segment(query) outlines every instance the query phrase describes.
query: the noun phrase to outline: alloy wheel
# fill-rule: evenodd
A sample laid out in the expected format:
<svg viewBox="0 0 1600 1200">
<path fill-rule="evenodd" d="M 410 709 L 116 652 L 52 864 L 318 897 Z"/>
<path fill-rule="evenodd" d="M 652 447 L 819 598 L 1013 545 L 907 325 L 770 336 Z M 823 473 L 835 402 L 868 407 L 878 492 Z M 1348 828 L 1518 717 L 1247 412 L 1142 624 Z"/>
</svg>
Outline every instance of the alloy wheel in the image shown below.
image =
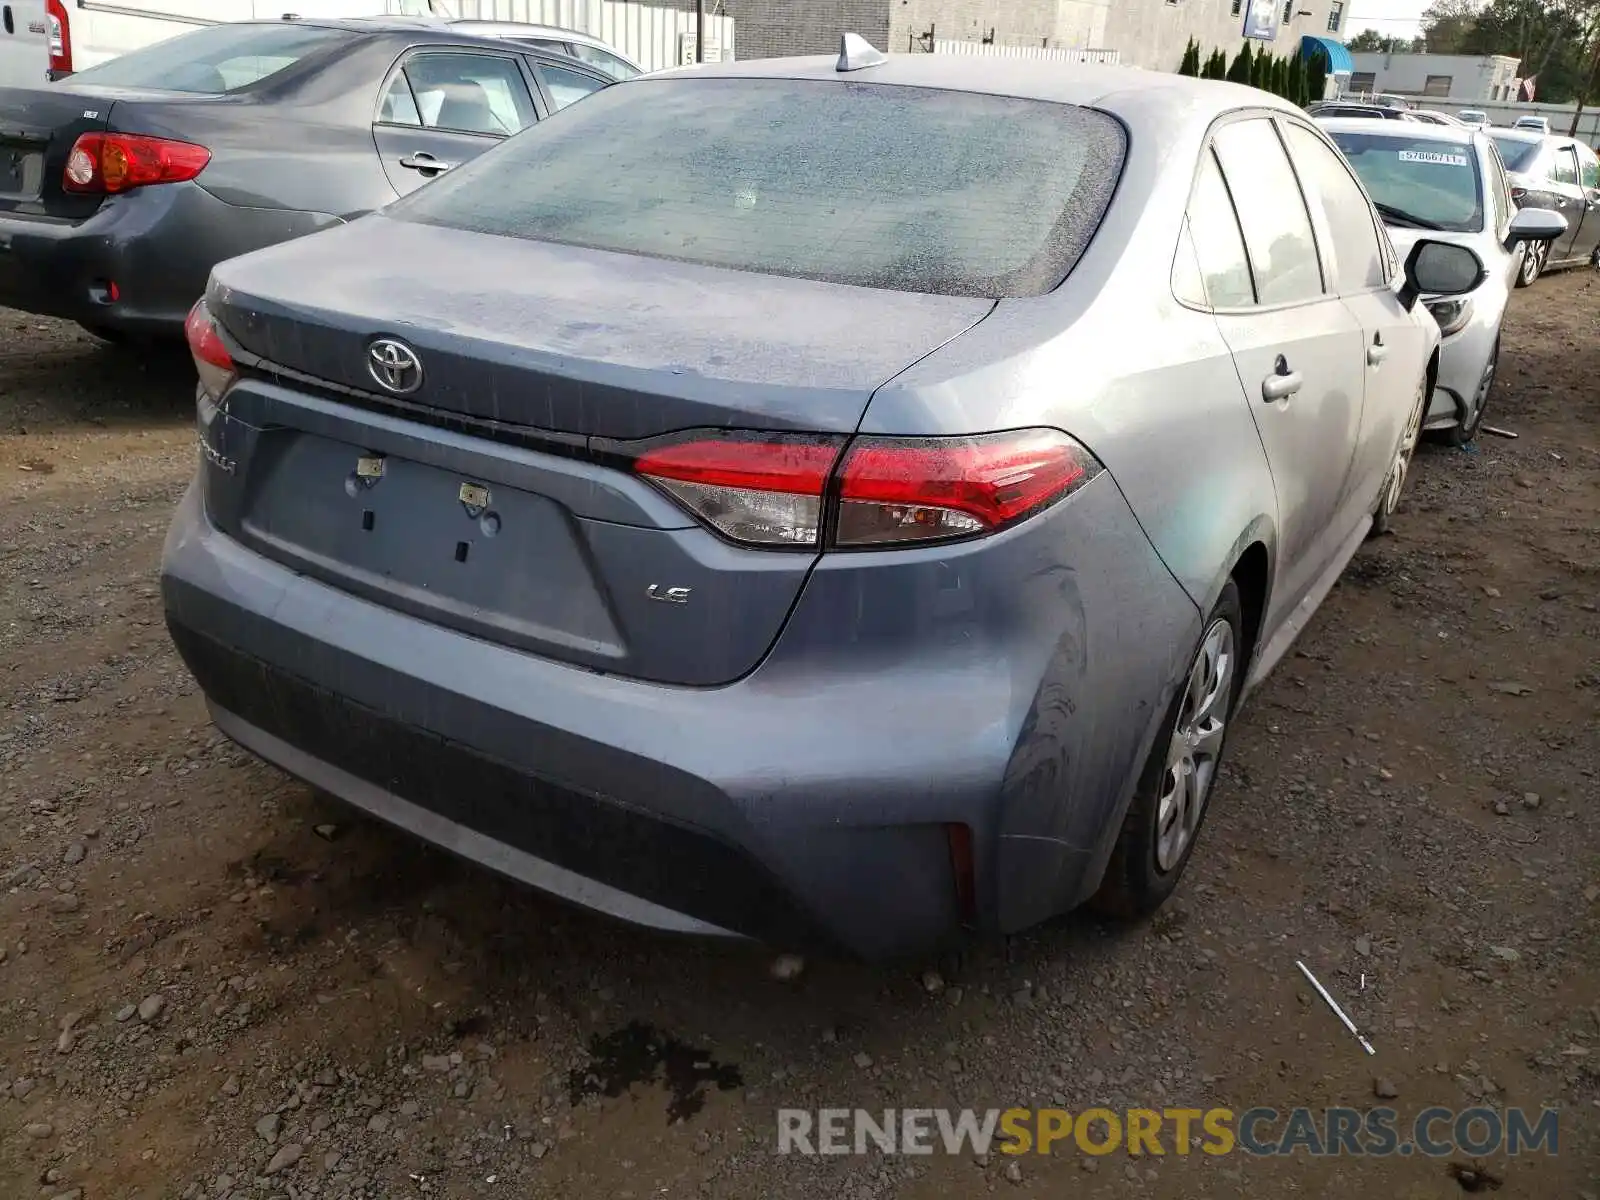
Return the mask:
<svg viewBox="0 0 1600 1200">
<path fill-rule="evenodd" d="M 1379 515 L 1386 520 L 1397 508 L 1401 497 L 1411 461 L 1419 439 L 1422 422 L 1427 405 L 1427 386 L 1425 382 L 1419 385 L 1417 398 L 1410 415 L 1391 467 L 1388 486 L 1385 491 Z"/>
<path fill-rule="evenodd" d="M 1525 249 L 1523 262 L 1519 272 L 1519 283 L 1524 287 L 1529 286 L 1536 281 L 1542 271 L 1545 251 L 1542 246 L 1530 246 Z"/>
<path fill-rule="evenodd" d="M 1212 786 L 1230 715 L 1236 660 L 1234 630 L 1227 618 L 1217 618 L 1207 630 L 1189 676 L 1168 750 L 1166 766 L 1159 791 L 1155 832 L 1155 860 L 1160 870 L 1167 873 L 1180 865 L 1199 827 Z"/>
</svg>

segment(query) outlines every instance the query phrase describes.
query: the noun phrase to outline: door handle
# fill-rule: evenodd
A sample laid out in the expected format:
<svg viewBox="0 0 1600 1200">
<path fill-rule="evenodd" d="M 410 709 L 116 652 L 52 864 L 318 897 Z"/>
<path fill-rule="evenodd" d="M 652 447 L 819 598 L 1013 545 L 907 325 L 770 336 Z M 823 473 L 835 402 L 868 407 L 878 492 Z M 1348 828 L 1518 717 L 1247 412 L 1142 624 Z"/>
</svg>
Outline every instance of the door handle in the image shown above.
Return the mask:
<svg viewBox="0 0 1600 1200">
<path fill-rule="evenodd" d="M 1262 385 L 1262 394 L 1265 402 L 1270 403 L 1286 399 L 1299 391 L 1304 383 L 1300 372 L 1288 370 L 1286 362 L 1281 358 L 1278 363 L 1279 369 L 1264 379 Z"/>
<path fill-rule="evenodd" d="M 1382 344 L 1381 339 L 1377 339 L 1367 349 L 1366 355 L 1368 365 L 1374 367 L 1379 366 L 1387 356 L 1388 348 Z"/>
<path fill-rule="evenodd" d="M 443 161 L 426 152 L 420 151 L 411 155 L 403 157 L 398 161 L 403 168 L 424 172 L 441 173 L 452 168 L 454 164 Z"/>
</svg>

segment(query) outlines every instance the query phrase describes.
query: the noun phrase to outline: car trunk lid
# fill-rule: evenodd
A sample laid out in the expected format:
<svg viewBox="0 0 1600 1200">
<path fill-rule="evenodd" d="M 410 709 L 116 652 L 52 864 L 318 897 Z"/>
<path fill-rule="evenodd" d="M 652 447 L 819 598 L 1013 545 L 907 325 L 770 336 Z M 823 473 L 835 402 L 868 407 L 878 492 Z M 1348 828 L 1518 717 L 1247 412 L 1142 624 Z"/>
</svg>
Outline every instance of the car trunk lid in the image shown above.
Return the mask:
<svg viewBox="0 0 1600 1200">
<path fill-rule="evenodd" d="M 58 85 L 43 84 L 32 88 L 0 88 L 0 213 L 77 218 L 92 214 L 98 208 L 101 197 L 69 195 L 62 190 L 63 173 L 72 147 L 81 134 L 105 130 L 115 99 Z"/>
<path fill-rule="evenodd" d="M 750 549 L 724 541 L 598 446 L 700 427 L 849 434 L 878 385 L 982 319 L 991 302 L 853 288 L 504 239 L 376 218 L 220 265 L 208 301 L 251 369 L 233 390 L 222 426 L 235 441 L 208 455 L 208 505 L 219 526 L 263 554 L 373 601 L 540 656 L 653 681 L 702 686 L 726 683 L 755 667 L 777 636 L 818 551 Z M 422 363 L 420 386 L 393 405 L 368 367 L 373 341 L 402 341 Z"/>
<path fill-rule="evenodd" d="M 79 138 L 86 133 L 115 132 L 184 140 L 189 115 L 198 107 L 231 103 L 230 97 L 130 88 L 94 87 L 69 81 L 30 88 L 0 88 L 0 213 L 82 220 L 94 214 L 108 198 L 104 195 L 66 192 L 63 184 L 68 158 Z"/>
<path fill-rule="evenodd" d="M 993 305 L 987 300 L 858 288 L 498 237 L 395 220 L 376 215 L 316 238 L 314 266 L 293 246 L 274 247 L 220 266 L 216 275 L 217 316 L 246 350 L 282 367 L 348 388 L 384 395 L 367 364 L 373 339 L 396 337 L 414 349 L 424 365 L 421 387 L 404 398 L 412 405 L 566 434 L 629 440 L 698 425 L 849 433 L 877 385 L 981 319 Z"/>
</svg>

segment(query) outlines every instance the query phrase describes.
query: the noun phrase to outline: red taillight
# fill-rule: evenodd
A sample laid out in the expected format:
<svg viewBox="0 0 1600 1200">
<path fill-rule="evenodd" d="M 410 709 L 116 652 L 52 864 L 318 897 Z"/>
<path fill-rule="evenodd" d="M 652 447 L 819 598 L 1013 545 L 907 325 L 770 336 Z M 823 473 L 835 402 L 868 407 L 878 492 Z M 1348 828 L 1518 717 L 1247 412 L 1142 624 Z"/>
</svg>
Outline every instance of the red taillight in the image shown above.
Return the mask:
<svg viewBox="0 0 1600 1200">
<path fill-rule="evenodd" d="M 1511 187 L 1511 196 L 1514 202 L 1519 202 L 1525 198 L 1527 194 L 1527 189 L 1523 187 Z"/>
<path fill-rule="evenodd" d="M 194 179 L 209 164 L 210 152 L 206 148 L 188 143 L 139 135 L 115 133 L 85 133 L 77 139 L 68 157 L 63 179 L 63 190 L 73 193 L 118 194 L 139 187 Z"/>
<path fill-rule="evenodd" d="M 73 60 L 70 23 L 64 0 L 46 0 L 46 17 L 48 26 L 49 68 L 52 79 L 71 73 L 73 69 Z"/>
<path fill-rule="evenodd" d="M 219 400 L 236 375 L 236 367 L 204 300 L 194 305 L 185 322 L 185 334 L 203 387 L 212 398 Z"/>
<path fill-rule="evenodd" d="M 638 457 L 634 467 L 704 521 L 732 540 L 763 546 L 815 547 L 821 544 L 830 480 L 836 475 L 837 515 L 828 541 L 839 547 L 870 547 L 962 539 L 992 533 L 1025 518 L 1076 490 L 1102 469 L 1093 456 L 1066 435 L 1051 429 L 1033 429 L 963 438 L 856 438 L 838 464 L 842 438 L 714 433 L 681 436 Z"/>
<path fill-rule="evenodd" d="M 950 539 L 993 532 L 1027 516 L 1081 485 L 1098 466 L 1076 442 L 1055 430 L 1034 429 L 962 439 L 861 439 L 852 445 L 841 470 L 837 544 L 844 546 Z"/>
<path fill-rule="evenodd" d="M 725 434 L 709 434 L 674 442 L 646 452 L 635 462 L 635 470 L 652 480 L 702 520 L 733 540 L 761 545 L 815 546 L 818 541 L 825 488 L 843 439 Z"/>
</svg>

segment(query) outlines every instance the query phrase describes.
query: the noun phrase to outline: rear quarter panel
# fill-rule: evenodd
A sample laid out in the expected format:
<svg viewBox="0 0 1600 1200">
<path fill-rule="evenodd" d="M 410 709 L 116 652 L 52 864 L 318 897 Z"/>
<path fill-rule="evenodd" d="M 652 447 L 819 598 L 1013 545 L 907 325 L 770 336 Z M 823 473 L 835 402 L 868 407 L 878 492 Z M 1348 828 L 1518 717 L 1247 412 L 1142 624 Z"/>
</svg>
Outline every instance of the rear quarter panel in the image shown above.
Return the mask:
<svg viewBox="0 0 1600 1200">
<path fill-rule="evenodd" d="M 1239 556 L 1255 540 L 1274 550 L 1277 508 L 1270 472 L 1233 360 L 1210 314 L 1185 308 L 1172 297 L 1171 275 L 1196 160 L 1214 109 L 1174 110 L 1157 99 L 1151 120 L 1168 122 L 1170 137 L 1140 138 L 1141 113 L 1130 113 L 1129 155 L 1110 211 L 1065 284 L 1046 296 L 1002 301 L 987 319 L 877 390 L 862 423 L 864 434 L 947 435 L 1039 425 L 1063 429 L 1087 446 L 1109 473 L 1065 507 L 1083 506 L 1076 519 L 1040 524 L 1037 568 L 1014 586 L 1020 600 L 1037 607 L 1041 637 L 1009 718 L 1012 753 L 1002 786 L 997 850 L 1004 884 L 996 903 L 1002 925 L 1014 928 L 1084 898 L 1097 883 L 1141 769 L 1198 635 L 1201 613 L 1213 606 Z"/>
<path fill-rule="evenodd" d="M 1231 355 L 1211 314 L 1187 309 L 1172 296 L 1171 276 L 1194 170 L 1212 111 L 1159 109 L 1149 119 L 1168 121 L 1180 131 L 1167 140 L 1130 136 L 1128 158 L 1110 212 L 1069 278 L 1050 295 L 1001 302 L 984 322 L 880 388 L 864 416 L 863 433 L 950 434 L 1038 425 L 1058 427 L 1082 442 L 1107 467 L 1163 561 L 1197 606 L 1210 609 L 1240 552 L 1253 540 L 1274 546 L 1277 505 L 1270 471 Z"/>
<path fill-rule="evenodd" d="M 403 47 L 389 39 L 356 39 L 343 55 L 303 64 L 306 69 L 275 83 L 228 97 L 191 97 L 164 102 L 122 102 L 111 111 L 111 126 L 119 130 L 197 142 L 212 151 L 212 158 L 197 182 L 223 202 L 241 207 L 293 209 L 350 219 L 387 204 L 396 197 L 383 172 L 370 131 L 379 85 Z"/>
</svg>

